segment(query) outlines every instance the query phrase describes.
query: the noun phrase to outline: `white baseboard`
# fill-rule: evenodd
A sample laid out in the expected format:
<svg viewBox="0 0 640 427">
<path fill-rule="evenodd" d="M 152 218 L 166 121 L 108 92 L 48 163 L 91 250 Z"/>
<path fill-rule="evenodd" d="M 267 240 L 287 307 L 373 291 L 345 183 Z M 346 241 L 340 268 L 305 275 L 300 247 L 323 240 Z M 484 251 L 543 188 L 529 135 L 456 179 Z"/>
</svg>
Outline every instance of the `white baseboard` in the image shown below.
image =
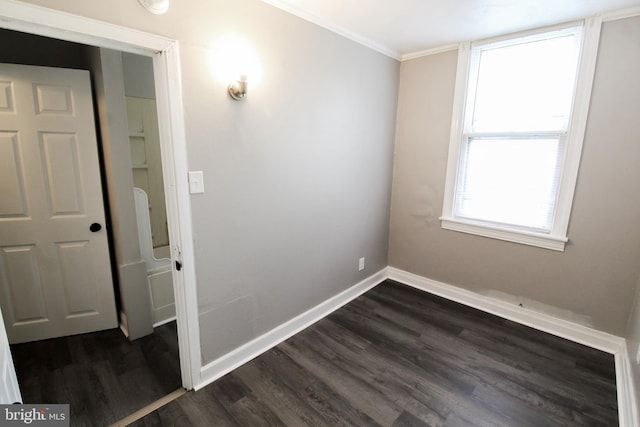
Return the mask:
<svg viewBox="0 0 640 427">
<path fill-rule="evenodd" d="M 195 390 L 198 390 L 270 349 L 323 318 L 377 285 L 387 278 L 385 268 L 348 289 L 290 320 L 223 356 L 209 363 L 201 368 L 199 384 L 194 385 Z"/>
<path fill-rule="evenodd" d="M 619 427 L 638 427 L 638 405 L 634 389 L 630 363 L 626 347 L 625 339 L 575 323 L 532 310 L 444 283 L 413 274 L 393 267 L 387 267 L 387 278 L 418 289 L 498 316 L 593 348 L 613 354 L 615 359 L 616 380 L 618 401 Z"/>
<path fill-rule="evenodd" d="M 482 295 L 477 293 L 400 270 L 393 267 L 388 267 L 388 278 L 418 289 L 455 301 L 521 324 L 600 350 L 613 354 L 620 352 L 624 345 L 624 339 L 613 335 L 590 328 L 579 324 L 555 317 L 500 300 Z"/>
<path fill-rule="evenodd" d="M 153 328 L 156 328 L 176 320 L 178 318 L 175 316 L 173 316 L 171 317 L 155 323 L 153 324 Z"/>
</svg>

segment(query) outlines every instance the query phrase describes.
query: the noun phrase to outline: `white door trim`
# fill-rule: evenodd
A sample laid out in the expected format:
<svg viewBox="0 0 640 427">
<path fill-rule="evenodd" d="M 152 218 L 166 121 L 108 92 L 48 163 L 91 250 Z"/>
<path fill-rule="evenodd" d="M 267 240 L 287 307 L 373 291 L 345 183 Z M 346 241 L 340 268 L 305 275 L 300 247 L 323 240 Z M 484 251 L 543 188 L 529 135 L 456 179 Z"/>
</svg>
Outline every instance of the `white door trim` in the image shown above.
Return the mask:
<svg viewBox="0 0 640 427">
<path fill-rule="evenodd" d="M 0 0 L 0 28 L 9 29 L 53 38 L 140 54 L 153 57 L 161 148 L 169 231 L 173 259 L 181 262 L 183 267 L 180 272 L 173 270 L 181 370 L 183 386 L 190 390 L 201 382 L 200 373 L 201 364 L 195 271 L 192 237 L 191 205 L 186 178 L 188 170 L 180 72 L 178 41 L 84 17 L 11 0 Z"/>
</svg>

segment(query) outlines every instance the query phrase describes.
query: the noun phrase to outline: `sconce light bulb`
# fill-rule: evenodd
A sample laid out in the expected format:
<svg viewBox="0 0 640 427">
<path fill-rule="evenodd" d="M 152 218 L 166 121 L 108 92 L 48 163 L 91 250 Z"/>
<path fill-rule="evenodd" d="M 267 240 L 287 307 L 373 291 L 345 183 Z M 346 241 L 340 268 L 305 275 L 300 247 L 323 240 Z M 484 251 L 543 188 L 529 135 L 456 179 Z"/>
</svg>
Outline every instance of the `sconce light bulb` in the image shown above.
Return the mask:
<svg viewBox="0 0 640 427">
<path fill-rule="evenodd" d="M 228 92 L 231 97 L 235 100 L 241 100 L 246 97 L 247 91 L 247 75 L 240 75 L 239 79 L 235 82 L 230 84 L 228 88 Z"/>
</svg>

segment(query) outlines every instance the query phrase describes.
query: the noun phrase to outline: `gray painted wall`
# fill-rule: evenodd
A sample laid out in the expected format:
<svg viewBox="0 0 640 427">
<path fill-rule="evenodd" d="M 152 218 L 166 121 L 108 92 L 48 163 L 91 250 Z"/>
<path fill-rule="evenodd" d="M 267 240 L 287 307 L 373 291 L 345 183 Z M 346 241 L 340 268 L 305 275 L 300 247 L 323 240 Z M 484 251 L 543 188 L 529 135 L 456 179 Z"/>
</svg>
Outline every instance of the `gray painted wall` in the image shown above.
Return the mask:
<svg viewBox="0 0 640 427">
<path fill-rule="evenodd" d="M 124 89 L 126 97 L 135 97 L 149 99 L 155 99 L 155 92 L 153 68 L 153 62 L 152 58 L 124 52 L 122 54 L 122 62 L 124 77 Z"/>
<path fill-rule="evenodd" d="M 604 23 L 583 153 L 569 230 L 570 241 L 563 253 L 440 229 L 442 208 L 457 54 L 453 51 L 403 62 L 401 68 L 389 255 L 390 265 L 413 273 L 502 299 L 585 324 L 621 336 L 625 335 L 640 269 L 640 229 L 637 222 L 640 217 L 640 119 L 640 48 L 640 17 Z"/>
<path fill-rule="evenodd" d="M 54 8 L 178 39 L 180 46 L 189 169 L 204 171 L 206 193 L 192 196 L 192 205 L 203 364 L 210 361 L 286 321 L 386 267 L 393 143 L 399 67 L 398 62 L 256 0 L 173 1 L 167 15 L 150 15 L 134 0 L 113 0 L 106 9 L 93 2 L 55 2 Z M 238 34 L 251 41 L 263 64 L 263 77 L 260 86 L 250 86 L 247 100 L 234 103 L 226 94 L 226 82 L 217 82 L 210 73 L 210 45 L 219 35 Z M 358 257 L 366 256 L 366 269 L 358 273 Z M 28 2 L 53 7 L 49 0 L 32 0 Z"/>
<path fill-rule="evenodd" d="M 398 63 L 325 30 L 258 2 L 239 2 L 252 7 L 239 32 L 253 42 L 264 64 L 264 79 L 255 91 L 250 85 L 248 99 L 240 104 L 227 98 L 225 85 L 206 83 L 211 80 L 201 58 L 206 50 L 183 49 L 184 70 L 192 75 L 183 79 L 189 134 L 190 168 L 204 171 L 207 193 L 192 198 L 203 359 L 205 363 L 307 310 L 386 266 L 394 126 L 397 92 Z M 366 269 L 358 273 L 358 257 L 366 256 Z"/>
</svg>

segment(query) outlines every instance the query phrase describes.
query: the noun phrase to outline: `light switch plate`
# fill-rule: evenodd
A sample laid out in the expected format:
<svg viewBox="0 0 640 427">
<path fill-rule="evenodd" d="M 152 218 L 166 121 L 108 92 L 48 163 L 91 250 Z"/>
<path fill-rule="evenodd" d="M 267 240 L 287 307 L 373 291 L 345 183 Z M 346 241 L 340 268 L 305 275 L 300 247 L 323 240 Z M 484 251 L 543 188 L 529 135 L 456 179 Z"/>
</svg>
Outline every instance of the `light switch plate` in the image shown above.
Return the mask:
<svg viewBox="0 0 640 427">
<path fill-rule="evenodd" d="M 191 194 L 197 194 L 204 193 L 204 188 L 203 171 L 188 171 L 189 188 Z"/>
</svg>

